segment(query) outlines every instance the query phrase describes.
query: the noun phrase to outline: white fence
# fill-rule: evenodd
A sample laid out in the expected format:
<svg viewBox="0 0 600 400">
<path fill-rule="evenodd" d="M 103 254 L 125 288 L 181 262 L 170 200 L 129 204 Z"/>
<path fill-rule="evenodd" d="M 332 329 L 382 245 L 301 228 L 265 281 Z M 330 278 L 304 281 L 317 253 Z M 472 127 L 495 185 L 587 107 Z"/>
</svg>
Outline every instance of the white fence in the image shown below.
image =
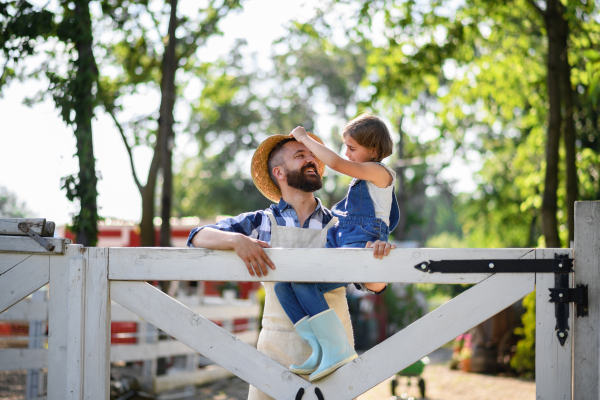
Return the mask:
<svg viewBox="0 0 600 400">
<path fill-rule="evenodd" d="M 118 335 L 122 337 L 137 338 L 137 344 L 112 344 L 110 348 L 110 363 L 144 361 L 141 385 L 143 390 L 150 392 L 159 392 L 231 376 L 229 372 L 220 367 L 198 368 L 199 356 L 196 351 L 176 340 L 158 340 L 159 332 L 155 327 L 115 302 L 111 302 L 111 322 L 134 322 L 137 326 L 136 333 Z M 30 337 L 15 337 L 7 340 L 29 341 L 29 348 L 17 348 L 0 350 L 0 371 L 28 370 L 25 394 L 25 398 L 34 398 L 43 392 L 43 370 L 48 368 L 48 352 L 45 348 L 45 327 L 48 320 L 48 302 L 46 290 L 33 293 L 32 299 L 23 299 L 0 315 L 0 321 L 9 321 L 13 323 L 25 322 L 29 324 Z M 176 299 L 194 311 L 213 321 L 219 321 L 225 330 L 233 331 L 235 319 L 247 319 L 248 323 L 243 327 L 239 327 L 237 336 L 245 342 L 255 346 L 258 335 L 258 319 L 260 312 L 260 305 L 253 301 L 212 296 L 181 296 Z M 184 368 L 168 374 L 157 376 L 157 361 L 159 357 L 183 356 L 187 358 Z"/>
<path fill-rule="evenodd" d="M 303 399 L 317 399 L 314 388 L 319 387 L 325 399 L 352 399 L 476 325 L 537 289 L 536 316 L 536 387 L 538 399 L 598 399 L 599 355 L 600 346 L 598 300 L 600 292 L 600 202 L 576 203 L 576 232 L 574 249 L 396 249 L 384 260 L 374 260 L 370 251 L 358 249 L 266 249 L 278 269 L 269 273 L 268 280 L 277 281 L 448 283 L 470 283 L 476 285 L 367 352 L 321 381 L 311 383 L 290 372 L 243 341 L 144 281 L 149 280 L 179 280 L 254 281 L 262 279 L 249 277 L 244 263 L 233 253 L 200 249 L 114 248 L 85 248 L 67 244 L 63 254 L 28 255 L 6 254 L 0 256 L 0 310 L 4 310 L 50 281 L 49 319 L 50 325 L 48 360 L 50 364 L 48 394 L 49 399 L 108 399 L 108 394 L 111 299 L 122 306 L 276 399 L 294 399 L 300 388 L 306 389 Z M 492 262 L 486 272 L 457 274 L 425 273 L 414 267 L 432 260 L 494 260 L 554 260 L 557 254 L 574 258 L 577 272 L 568 274 L 571 285 L 588 284 L 589 316 L 575 318 L 573 304 L 567 303 L 568 316 L 565 320 L 569 327 L 564 345 L 559 344 L 556 329 L 557 321 L 555 304 L 549 302 L 549 289 L 555 287 L 559 275 L 541 267 L 523 272 L 498 273 Z M 12 248 L 24 245 L 13 241 Z"/>
</svg>

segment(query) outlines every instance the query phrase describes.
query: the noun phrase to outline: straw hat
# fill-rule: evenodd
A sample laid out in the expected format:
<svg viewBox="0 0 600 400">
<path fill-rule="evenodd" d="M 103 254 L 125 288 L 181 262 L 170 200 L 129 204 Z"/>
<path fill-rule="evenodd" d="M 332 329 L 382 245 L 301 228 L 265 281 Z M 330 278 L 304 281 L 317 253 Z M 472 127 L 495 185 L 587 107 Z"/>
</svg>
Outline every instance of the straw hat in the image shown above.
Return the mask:
<svg viewBox="0 0 600 400">
<path fill-rule="evenodd" d="M 278 203 L 282 195 L 280 190 L 271 179 L 269 175 L 269 171 L 267 163 L 270 153 L 277 144 L 283 140 L 293 138 L 288 135 L 274 135 L 269 137 L 260 144 L 253 156 L 251 166 L 251 174 L 255 185 L 263 195 L 273 202 Z M 316 159 L 318 167 L 319 176 L 323 176 L 325 168 L 325 164 L 318 159 Z M 319 143 L 323 144 L 322 140 L 317 136 L 309 132 L 308 135 Z"/>
</svg>

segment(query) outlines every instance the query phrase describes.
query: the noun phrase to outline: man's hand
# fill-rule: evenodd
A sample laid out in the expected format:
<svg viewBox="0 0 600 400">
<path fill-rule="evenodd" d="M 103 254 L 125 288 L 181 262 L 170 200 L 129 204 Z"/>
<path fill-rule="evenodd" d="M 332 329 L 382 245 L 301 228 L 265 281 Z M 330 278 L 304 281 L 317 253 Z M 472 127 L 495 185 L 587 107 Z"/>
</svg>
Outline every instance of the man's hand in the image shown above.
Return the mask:
<svg viewBox="0 0 600 400">
<path fill-rule="evenodd" d="M 378 240 L 374 242 L 368 241 L 365 248 L 373 248 L 373 254 L 374 258 L 379 259 L 383 259 L 384 256 L 388 256 L 391 249 L 395 249 L 396 245 L 388 243 L 383 241 Z"/>
<path fill-rule="evenodd" d="M 294 138 L 299 142 L 302 143 L 308 136 L 306 131 L 303 127 L 299 126 L 290 132 L 290 136 Z"/>
<path fill-rule="evenodd" d="M 244 261 L 251 276 L 266 276 L 268 272 L 267 265 L 274 270 L 276 269 L 273 263 L 262 249 L 271 247 L 266 242 L 251 238 L 240 234 L 236 236 L 233 242 L 233 247 L 237 255 Z"/>
</svg>

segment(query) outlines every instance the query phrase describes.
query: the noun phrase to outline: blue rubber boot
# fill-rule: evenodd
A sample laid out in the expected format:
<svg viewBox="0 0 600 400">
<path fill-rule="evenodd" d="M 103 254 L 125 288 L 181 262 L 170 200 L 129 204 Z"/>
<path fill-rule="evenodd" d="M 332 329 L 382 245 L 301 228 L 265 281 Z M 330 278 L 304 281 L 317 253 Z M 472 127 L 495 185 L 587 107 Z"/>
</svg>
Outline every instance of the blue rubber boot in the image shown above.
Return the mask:
<svg viewBox="0 0 600 400">
<path fill-rule="evenodd" d="M 289 368 L 290 371 L 298 374 L 305 375 L 310 374 L 317 370 L 321 357 L 322 352 L 319 343 L 308 322 L 308 315 L 296 323 L 294 327 L 300 336 L 303 342 L 312 348 L 313 351 L 310 357 L 300 366 L 292 364 Z"/>
<path fill-rule="evenodd" d="M 308 320 L 311 327 L 320 344 L 322 351 L 321 361 L 317 370 L 309 376 L 309 381 L 312 382 L 321 379 L 333 372 L 340 367 L 358 357 L 353 347 L 348 340 L 345 328 L 335 313 L 331 308 L 312 317 Z"/>
</svg>

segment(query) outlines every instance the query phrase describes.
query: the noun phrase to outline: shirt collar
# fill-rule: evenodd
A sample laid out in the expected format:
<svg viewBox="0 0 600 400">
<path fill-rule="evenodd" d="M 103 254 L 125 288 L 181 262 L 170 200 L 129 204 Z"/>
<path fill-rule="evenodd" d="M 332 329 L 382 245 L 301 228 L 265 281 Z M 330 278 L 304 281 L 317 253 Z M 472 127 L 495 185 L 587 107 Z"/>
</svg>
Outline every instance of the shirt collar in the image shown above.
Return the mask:
<svg viewBox="0 0 600 400">
<path fill-rule="evenodd" d="M 284 211 L 288 207 L 293 209 L 294 208 L 282 199 L 284 198 L 280 198 L 280 200 L 277 206 L 280 211 Z M 317 202 L 317 206 L 315 210 L 315 212 L 323 208 L 321 200 L 317 197 L 315 195 L 315 198 Z"/>
</svg>

